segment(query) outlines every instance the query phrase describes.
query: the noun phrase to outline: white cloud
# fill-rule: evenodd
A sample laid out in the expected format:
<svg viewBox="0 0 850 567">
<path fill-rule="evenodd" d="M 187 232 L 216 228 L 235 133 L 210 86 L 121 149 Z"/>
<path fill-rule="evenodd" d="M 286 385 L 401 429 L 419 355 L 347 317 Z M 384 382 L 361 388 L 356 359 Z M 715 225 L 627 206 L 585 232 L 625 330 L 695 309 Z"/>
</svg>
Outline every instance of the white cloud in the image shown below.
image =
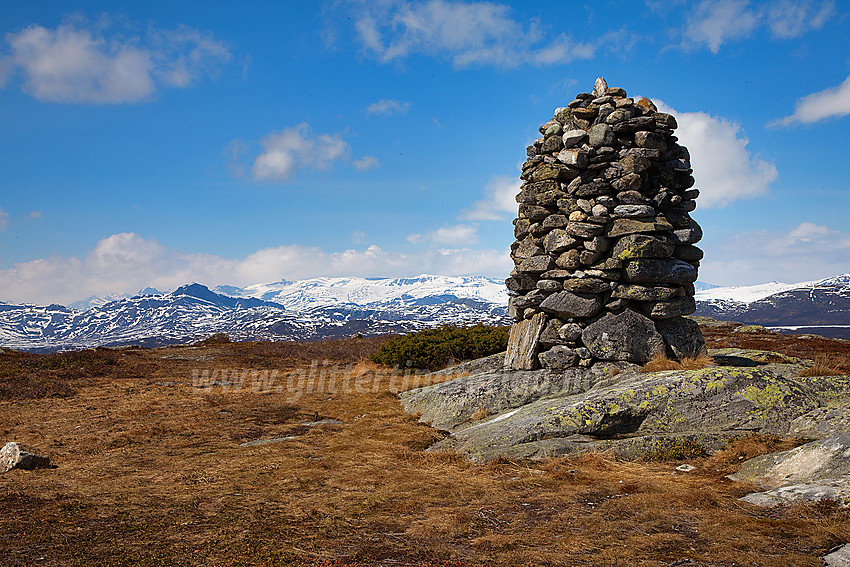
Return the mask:
<svg viewBox="0 0 850 567">
<path fill-rule="evenodd" d="M 748 8 L 749 4 L 748 0 L 703 0 L 688 18 L 684 41 L 686 45 L 698 44 L 706 44 L 712 52 L 717 53 L 721 45 L 727 41 L 747 37 L 758 25 L 758 15 Z"/>
<path fill-rule="evenodd" d="M 8 223 L 9 217 L 9 215 L 4 209 L 0 208 L 0 230 L 4 230 L 6 227 Z"/>
<path fill-rule="evenodd" d="M 165 85 L 184 88 L 193 84 L 203 75 L 214 76 L 218 73 L 220 64 L 230 61 L 231 55 L 228 47 L 214 38 L 212 34 L 199 31 L 182 24 L 174 30 L 155 31 L 154 42 L 157 48 L 153 53 L 153 60 L 158 63 L 157 73 Z"/>
<path fill-rule="evenodd" d="M 135 37 L 126 37 L 116 33 L 109 38 L 105 34 L 106 28 L 77 21 L 62 24 L 53 30 L 34 24 L 17 33 L 7 34 L 6 39 L 12 53 L 6 58 L 7 76 L 18 71 L 23 75 L 23 90 L 41 101 L 64 103 L 99 103 L 106 104 L 139 102 L 150 98 L 160 85 L 187 88 L 202 75 L 214 73 L 220 65 L 230 60 L 230 50 L 210 35 L 184 26 L 171 30 L 154 30 L 150 32 L 146 43 Z"/>
<path fill-rule="evenodd" d="M 487 2 L 450 2 L 443 0 L 428 0 L 416 3 L 405 1 L 373 3 L 361 3 L 355 16 L 355 27 L 366 52 L 384 63 L 403 59 L 412 54 L 420 53 L 449 59 L 458 68 L 476 65 L 491 65 L 510 69 L 525 64 L 540 66 L 565 63 L 575 59 L 592 58 L 595 46 L 587 43 L 576 43 L 566 34 L 548 38 L 536 21 L 525 25 L 512 17 L 511 6 Z"/>
<path fill-rule="evenodd" d="M 485 199 L 475 202 L 472 209 L 461 212 L 461 218 L 472 220 L 503 220 L 508 216 L 513 217 L 517 216 L 518 205 L 515 199 L 520 190 L 521 182 L 518 177 L 506 176 L 493 176 L 484 187 Z"/>
<path fill-rule="evenodd" d="M 350 249 L 339 252 L 327 252 L 320 248 L 291 245 L 261 249 L 241 259 L 228 259 L 213 255 L 177 251 L 133 233 L 120 233 L 101 240 L 84 258 L 55 256 L 16 264 L 11 268 L 0 271 L 1 301 L 43 303 L 55 302 L 65 304 L 90 295 L 108 295 L 114 293 L 134 293 L 147 286 L 163 289 L 173 289 L 183 284 L 195 281 L 211 286 L 226 284 L 245 286 L 253 283 L 326 276 L 398 277 L 429 273 L 444 275 L 465 275 L 474 274 L 502 276 L 511 270 L 509 250 L 477 250 L 464 247 L 429 249 L 409 254 L 389 251 L 373 245 L 363 250 Z"/>
<path fill-rule="evenodd" d="M 430 241 L 436 244 L 449 245 L 455 244 L 466 245 L 477 244 L 479 240 L 478 238 L 476 225 L 460 224 L 441 227 L 436 229 L 429 234 Z"/>
<path fill-rule="evenodd" d="M 362 158 L 358 160 L 353 160 L 352 163 L 358 171 L 365 171 L 371 169 L 380 167 L 380 163 L 377 157 L 367 155 Z"/>
<path fill-rule="evenodd" d="M 386 116 L 400 114 L 405 114 L 409 109 L 411 103 L 394 100 L 382 99 L 377 102 L 370 104 L 367 108 L 367 114 L 377 114 Z"/>
<path fill-rule="evenodd" d="M 347 159 L 348 145 L 339 134 L 322 134 L 312 136 L 306 123 L 302 123 L 293 127 L 287 128 L 278 133 L 271 133 L 260 142 L 264 151 L 255 159 L 251 168 L 252 177 L 256 180 L 279 182 L 290 180 L 299 169 L 308 168 L 320 170 L 328 169 L 334 161 Z"/>
<path fill-rule="evenodd" d="M 28 214 L 28 218 L 34 219 L 38 219 L 42 217 L 42 212 L 40 211 L 33 211 Z"/>
<path fill-rule="evenodd" d="M 794 114 L 773 122 L 769 126 L 785 126 L 795 123 L 813 123 L 833 117 L 840 117 L 850 114 L 850 75 L 840 85 L 807 95 L 796 102 Z"/>
<path fill-rule="evenodd" d="M 779 177 L 776 166 L 772 163 L 751 155 L 747 148 L 748 142 L 740 124 L 723 117 L 716 117 L 703 112 L 678 112 L 658 100 L 654 100 L 660 111 L 674 114 L 679 125 L 676 134 L 682 144 L 689 150 L 696 186 L 701 192 L 698 202 L 701 207 L 723 207 L 738 199 L 751 198 L 766 194 L 769 185 Z"/>
<path fill-rule="evenodd" d="M 766 11 L 767 22 L 773 36 L 780 38 L 791 38 L 798 37 L 809 31 L 821 28 L 834 12 L 834 1 L 823 1 L 818 8 L 814 2 L 795 0 L 772 1 Z"/>
<path fill-rule="evenodd" d="M 786 39 L 797 37 L 809 31 L 818 29 L 824 25 L 834 10 L 834 2 L 830 1 L 815 2 L 811 0 L 777 0 L 764 7 L 751 5 L 750 0 L 703 0 L 689 15 L 683 35 L 682 46 L 688 48 L 705 45 L 716 54 L 723 44 L 748 37 L 760 27 L 766 26 L 773 38 Z"/>
<path fill-rule="evenodd" d="M 424 242 L 428 242 L 439 245 L 465 245 L 477 244 L 479 240 L 477 232 L 477 225 L 461 224 L 449 225 L 438 228 L 425 234 L 421 234 L 417 233 L 408 235 L 407 240 L 412 243 L 417 244 Z"/>
<path fill-rule="evenodd" d="M 846 273 L 850 264 L 850 233 L 809 222 L 804 222 L 790 230 L 782 231 L 763 231 L 739 234 L 713 248 L 706 249 L 706 258 L 700 265 L 700 280 L 723 285 L 748 285 L 773 281 L 781 281 L 789 283 L 812 280 Z"/>
</svg>

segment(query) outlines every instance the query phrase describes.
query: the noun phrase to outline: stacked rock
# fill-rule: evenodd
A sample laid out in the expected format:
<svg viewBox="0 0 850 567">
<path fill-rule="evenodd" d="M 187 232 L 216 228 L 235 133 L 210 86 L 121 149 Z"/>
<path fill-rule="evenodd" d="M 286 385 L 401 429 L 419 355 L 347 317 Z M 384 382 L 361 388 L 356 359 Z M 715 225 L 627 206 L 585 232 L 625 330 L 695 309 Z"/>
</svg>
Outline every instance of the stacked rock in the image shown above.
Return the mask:
<svg viewBox="0 0 850 567">
<path fill-rule="evenodd" d="M 553 119 L 539 127 L 542 135 L 528 149 L 521 176 L 524 183 L 516 199 L 519 204 L 511 255 L 516 265 L 506 283 L 509 290 L 509 313 L 514 319 L 505 366 L 518 369 L 590 366 L 598 361 L 646 362 L 659 352 L 674 358 L 697 354 L 705 344 L 697 324 L 681 316 L 695 312 L 694 287 L 702 251 L 693 245 L 703 236 L 700 227 L 688 215 L 696 206 L 697 195 L 687 149 L 679 145 L 673 133 L 677 126 L 674 116 L 659 112 L 650 99 L 632 100 L 622 88 L 611 88 L 599 77 L 592 92 L 579 94 L 566 108 L 557 108 Z"/>
</svg>

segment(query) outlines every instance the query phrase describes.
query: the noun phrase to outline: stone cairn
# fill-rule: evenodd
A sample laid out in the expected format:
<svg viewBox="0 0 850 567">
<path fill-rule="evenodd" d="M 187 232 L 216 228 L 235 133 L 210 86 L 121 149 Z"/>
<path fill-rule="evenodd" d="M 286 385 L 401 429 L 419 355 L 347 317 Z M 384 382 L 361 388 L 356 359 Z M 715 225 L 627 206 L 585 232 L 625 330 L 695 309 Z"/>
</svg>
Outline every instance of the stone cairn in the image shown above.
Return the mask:
<svg viewBox="0 0 850 567">
<path fill-rule="evenodd" d="M 538 129 L 544 135 L 527 148 L 528 158 L 522 168 L 518 215 L 514 222 L 516 240 L 511 247 L 515 268 L 506 282 L 509 292 L 509 313 L 513 320 L 505 366 L 512 369 L 588 367 L 602 361 L 646 362 L 659 352 L 675 359 L 700 353 L 705 343 L 697 324 L 681 316 L 695 312 L 694 287 L 702 251 L 695 246 L 703 232 L 688 214 L 695 209 L 697 195 L 687 149 L 677 144 L 675 117 L 659 111 L 648 97 L 635 101 L 621 88 L 611 88 L 599 77 L 591 93 L 582 93 Z"/>
</svg>

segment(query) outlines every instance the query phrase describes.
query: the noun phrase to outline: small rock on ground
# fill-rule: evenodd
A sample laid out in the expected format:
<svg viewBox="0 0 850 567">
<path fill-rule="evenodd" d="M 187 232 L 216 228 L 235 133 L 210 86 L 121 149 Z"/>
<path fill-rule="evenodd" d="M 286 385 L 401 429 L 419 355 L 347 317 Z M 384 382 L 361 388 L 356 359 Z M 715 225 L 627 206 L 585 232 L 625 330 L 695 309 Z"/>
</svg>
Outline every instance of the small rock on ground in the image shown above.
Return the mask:
<svg viewBox="0 0 850 567">
<path fill-rule="evenodd" d="M 8 442 L 0 451 L 0 473 L 5 473 L 15 468 L 27 470 L 31 470 L 37 468 L 45 468 L 50 466 L 49 457 L 22 449 L 16 442 Z"/>
</svg>

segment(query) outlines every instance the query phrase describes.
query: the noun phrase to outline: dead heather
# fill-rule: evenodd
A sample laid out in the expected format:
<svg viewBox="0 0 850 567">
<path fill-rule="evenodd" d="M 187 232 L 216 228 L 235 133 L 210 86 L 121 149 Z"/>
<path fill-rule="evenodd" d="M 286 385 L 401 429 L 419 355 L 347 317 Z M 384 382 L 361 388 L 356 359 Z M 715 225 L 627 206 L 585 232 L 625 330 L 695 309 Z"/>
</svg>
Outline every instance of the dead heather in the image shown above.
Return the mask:
<svg viewBox="0 0 850 567">
<path fill-rule="evenodd" d="M 701 353 L 694 356 L 688 356 L 684 357 L 680 360 L 672 360 L 662 353 L 658 353 L 648 362 L 642 368 L 642 372 L 654 372 L 670 370 L 694 370 L 716 365 L 715 362 L 708 354 Z"/>
<path fill-rule="evenodd" d="M 777 565 L 821 565 L 819 557 L 850 538 L 850 512 L 822 503 L 763 510 L 736 500 L 753 488 L 724 478 L 748 457 L 793 446 L 793 441 L 767 437 L 747 438 L 712 456 L 688 458 L 696 468 L 691 474 L 674 471 L 681 461 L 623 462 L 601 453 L 529 463 L 502 459 L 476 466 L 454 455 L 422 450 L 442 436 L 403 412 L 395 393 L 414 384 L 414 376 L 401 376 L 367 361 L 381 339 L 353 339 L 316 343 L 213 343 L 191 347 L 108 350 L 45 356 L 0 353 L 0 441 L 15 440 L 49 453 L 57 468 L 0 475 L 0 551 L 5 565 L 388 565 Z M 763 348 L 812 358 L 819 353 L 836 357 L 836 341 L 805 341 L 790 337 L 724 337 L 714 333 L 708 342 L 750 340 L 745 348 Z M 240 443 L 273 438 L 288 440 L 249 447 Z M 301 396 L 293 396 L 292 384 L 301 388 Z M 805 342 L 806 354 L 794 347 Z"/>
<path fill-rule="evenodd" d="M 816 335 L 787 335 L 767 330 L 757 330 L 744 333 L 735 331 L 742 324 L 727 322 L 717 322 L 707 326 L 701 326 L 708 348 L 733 348 L 752 349 L 779 352 L 783 354 L 810 360 L 827 362 L 832 373 L 850 374 L 850 341 L 824 338 Z"/>
</svg>

